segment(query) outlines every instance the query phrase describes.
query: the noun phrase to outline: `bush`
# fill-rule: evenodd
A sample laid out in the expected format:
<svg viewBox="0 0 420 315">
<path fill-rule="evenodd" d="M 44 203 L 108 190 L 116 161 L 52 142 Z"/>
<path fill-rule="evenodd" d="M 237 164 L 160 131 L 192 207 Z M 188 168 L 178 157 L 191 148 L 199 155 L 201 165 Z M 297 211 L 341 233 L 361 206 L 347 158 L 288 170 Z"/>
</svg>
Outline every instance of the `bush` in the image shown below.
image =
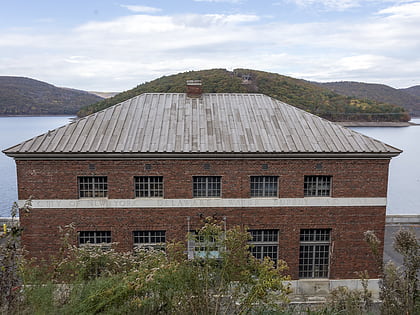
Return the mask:
<svg viewBox="0 0 420 315">
<path fill-rule="evenodd" d="M 287 306 L 289 289 L 282 283 L 289 278 L 282 273 L 286 270 L 286 264 L 280 260 L 274 268 L 274 262 L 268 259 L 261 261 L 254 258 L 249 250 L 248 242 L 250 234 L 238 227 L 233 228 L 225 232 L 220 224 L 209 219 L 194 237 L 195 241 L 209 239 L 212 246 L 200 249 L 208 252 L 203 258 L 187 259 L 184 243 L 168 243 L 166 252 L 155 250 L 144 250 L 132 253 L 117 253 L 112 250 L 104 251 L 97 247 L 76 247 L 67 245 L 75 227 L 67 226 L 63 231 L 63 246 L 67 246 L 55 260 L 49 272 L 32 264 L 25 268 L 24 278 L 27 285 L 23 291 L 24 296 L 20 309 L 21 313 L 31 313 L 102 314 L 230 314 L 280 312 Z M 217 247 L 220 257 L 214 258 L 211 254 Z"/>
</svg>

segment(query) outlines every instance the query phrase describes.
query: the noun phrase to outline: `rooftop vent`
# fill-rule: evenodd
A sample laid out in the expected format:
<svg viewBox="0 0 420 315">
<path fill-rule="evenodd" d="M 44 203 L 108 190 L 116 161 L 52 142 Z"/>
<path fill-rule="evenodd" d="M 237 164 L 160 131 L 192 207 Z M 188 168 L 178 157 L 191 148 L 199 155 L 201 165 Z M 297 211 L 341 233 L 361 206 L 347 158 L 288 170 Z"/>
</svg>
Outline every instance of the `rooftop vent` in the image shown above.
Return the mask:
<svg viewBox="0 0 420 315">
<path fill-rule="evenodd" d="M 201 96 L 202 92 L 202 84 L 201 80 L 187 80 L 186 85 L 187 83 L 187 96 L 193 98 L 197 98 Z"/>
</svg>

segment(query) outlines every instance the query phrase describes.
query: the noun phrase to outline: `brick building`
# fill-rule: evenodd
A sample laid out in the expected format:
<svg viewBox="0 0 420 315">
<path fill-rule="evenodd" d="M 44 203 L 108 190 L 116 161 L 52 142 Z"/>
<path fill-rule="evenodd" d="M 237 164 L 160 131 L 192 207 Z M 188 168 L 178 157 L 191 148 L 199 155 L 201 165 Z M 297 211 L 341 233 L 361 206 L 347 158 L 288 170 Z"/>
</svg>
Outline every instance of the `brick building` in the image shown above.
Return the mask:
<svg viewBox="0 0 420 315">
<path fill-rule="evenodd" d="M 24 229 L 22 240 L 31 256 L 45 257 L 56 252 L 60 244 L 58 226 L 74 223 L 78 232 L 78 244 L 118 242 L 117 249 L 127 251 L 142 245 L 159 246 L 167 240 L 184 239 L 187 232 L 200 227 L 204 217 L 211 216 L 226 223 L 227 227 L 239 225 L 248 227 L 253 237 L 253 253 L 258 257 L 268 256 L 286 260 L 292 279 L 353 279 L 356 271 L 367 270 L 371 276 L 378 276 L 378 271 L 362 233 L 371 229 L 383 240 L 384 233 L 389 160 L 402 151 L 262 94 L 223 94 L 201 93 L 199 82 L 191 82 L 192 93 L 146 93 L 19 144 L 3 152 L 16 160 L 20 203 L 32 196 L 32 211 L 19 215 Z"/>
</svg>

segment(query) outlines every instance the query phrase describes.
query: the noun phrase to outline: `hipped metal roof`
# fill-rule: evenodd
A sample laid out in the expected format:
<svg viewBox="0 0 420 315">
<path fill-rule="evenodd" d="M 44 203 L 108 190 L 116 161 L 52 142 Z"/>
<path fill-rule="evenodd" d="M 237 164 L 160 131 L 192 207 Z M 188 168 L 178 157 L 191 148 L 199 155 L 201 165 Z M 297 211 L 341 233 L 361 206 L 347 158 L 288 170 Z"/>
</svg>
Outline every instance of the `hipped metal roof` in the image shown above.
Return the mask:
<svg viewBox="0 0 420 315">
<path fill-rule="evenodd" d="M 198 98 L 190 98 L 184 93 L 145 93 L 121 103 L 73 122 L 21 143 L 3 151 L 6 155 L 18 158 L 116 158 L 135 157 L 139 158 L 152 157 L 240 157 L 244 156 L 269 157 L 306 157 L 329 156 L 392 157 L 400 154 L 400 150 L 282 102 L 261 94 L 249 94 L 207 93 Z"/>
</svg>

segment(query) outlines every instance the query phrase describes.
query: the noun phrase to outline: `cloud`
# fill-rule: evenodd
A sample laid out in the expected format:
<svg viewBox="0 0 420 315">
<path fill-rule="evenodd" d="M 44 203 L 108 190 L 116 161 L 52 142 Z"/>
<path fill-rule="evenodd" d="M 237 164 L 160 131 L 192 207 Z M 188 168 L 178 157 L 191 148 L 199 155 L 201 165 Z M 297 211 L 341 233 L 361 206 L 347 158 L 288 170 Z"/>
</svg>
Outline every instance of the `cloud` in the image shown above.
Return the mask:
<svg viewBox="0 0 420 315">
<path fill-rule="evenodd" d="M 360 6 L 360 1 L 362 0 L 288 0 L 288 2 L 292 2 L 302 7 L 316 6 L 320 6 L 328 10 L 341 11 Z"/>
<path fill-rule="evenodd" d="M 388 15 L 393 18 L 405 18 L 420 17 L 420 2 L 415 2 L 411 3 L 405 3 L 398 5 L 397 5 L 380 10 L 377 14 L 380 15 Z"/>
<path fill-rule="evenodd" d="M 175 15 L 153 14 L 135 14 L 102 21 L 92 21 L 64 31 L 60 30 L 46 32 L 27 29 L 1 30 L 0 35 L 0 67 L 3 73 L 35 77 L 57 85 L 92 90 L 116 91 L 129 89 L 145 81 L 149 81 L 161 76 L 192 70 L 215 68 L 250 68 L 314 80 L 326 81 L 349 80 L 378 81 L 396 86 L 408 86 L 407 82 L 418 81 L 418 71 L 420 63 L 420 20 L 417 16 L 417 4 L 406 3 L 393 3 L 387 8 L 378 9 L 376 14 L 360 19 L 354 18 L 352 22 L 332 19 L 322 23 L 294 22 L 283 22 L 279 19 L 267 19 L 255 14 L 179 14 Z"/>
<path fill-rule="evenodd" d="M 121 7 L 125 8 L 133 12 L 140 13 L 154 13 L 159 12 L 162 10 L 159 8 L 151 7 L 147 6 L 135 5 L 121 5 Z"/>
<path fill-rule="evenodd" d="M 234 3 L 232 4 L 241 3 L 245 1 L 243 0 L 194 0 L 192 1 L 199 2 L 205 2 L 222 3 Z"/>
<path fill-rule="evenodd" d="M 99 34 L 115 34 L 122 38 L 128 34 L 149 34 L 155 32 L 159 33 L 179 30 L 181 27 L 173 23 L 173 19 L 168 16 L 137 15 L 131 15 L 129 16 L 121 17 L 110 21 L 102 22 L 90 22 L 76 28 L 76 31 L 81 35 L 87 34 L 86 35 L 102 36 Z"/>
<path fill-rule="evenodd" d="M 409 2 L 413 0 L 283 0 L 280 2 L 276 2 L 277 5 L 281 5 L 285 2 L 294 3 L 301 7 L 309 8 L 317 7 L 329 11 L 345 11 L 350 9 L 357 8 L 361 7 L 367 4 L 379 4 L 383 5 L 387 3 L 393 3 L 398 4 Z"/>
</svg>

